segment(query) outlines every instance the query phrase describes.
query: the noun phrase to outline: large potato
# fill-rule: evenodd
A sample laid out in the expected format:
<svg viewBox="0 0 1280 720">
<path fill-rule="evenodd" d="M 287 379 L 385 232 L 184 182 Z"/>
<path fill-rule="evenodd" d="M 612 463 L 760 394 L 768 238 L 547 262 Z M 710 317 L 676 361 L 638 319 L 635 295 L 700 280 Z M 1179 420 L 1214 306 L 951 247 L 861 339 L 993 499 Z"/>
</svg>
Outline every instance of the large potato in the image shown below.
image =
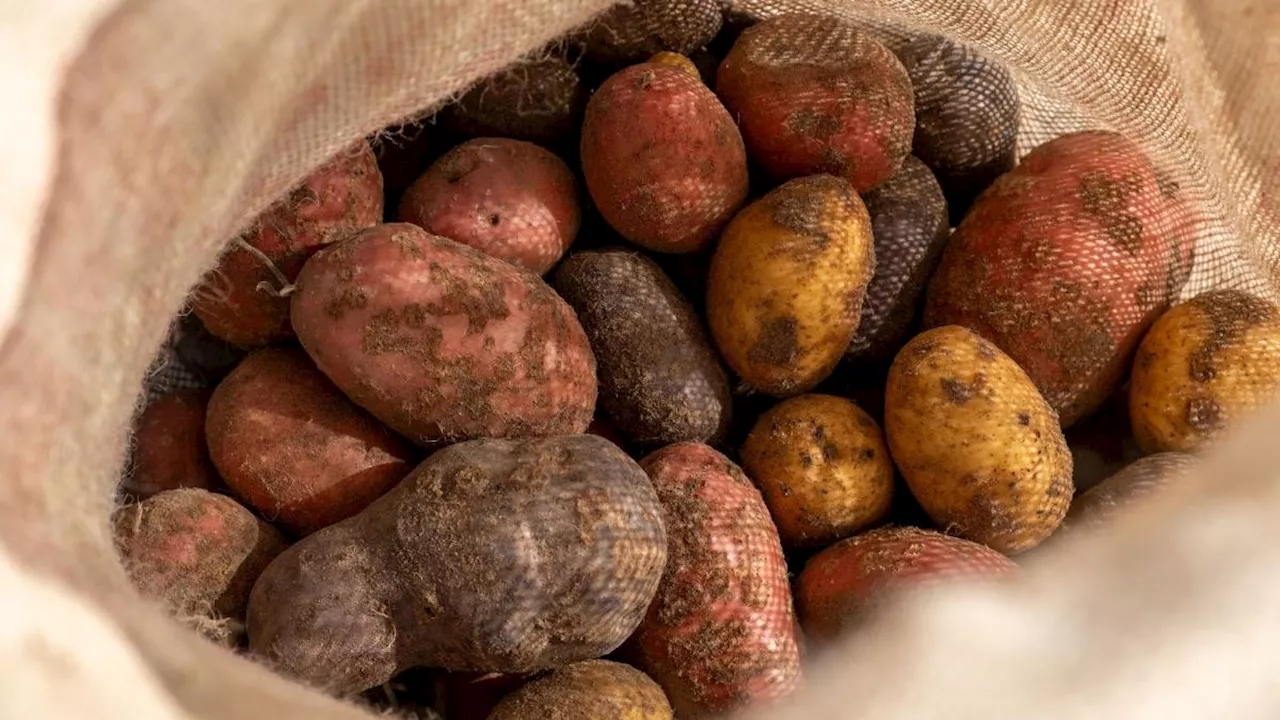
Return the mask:
<svg viewBox="0 0 1280 720">
<path fill-rule="evenodd" d="M 486 437 L 524 437 L 583 432 L 591 420 L 596 397 L 596 367 L 587 338 L 570 307 L 541 280 L 502 261 L 408 224 L 385 224 L 316 253 L 299 275 L 291 313 L 299 340 L 320 369 L 353 400 L 399 433 L 419 443 Z"/>
<path fill-rule="evenodd" d="M 1195 452 L 1208 446 L 1257 409 L 1280 398 L 1280 309 L 1270 302 L 1236 290 L 1220 290 L 1204 294 L 1172 308 L 1155 323 L 1142 342 L 1134 362 L 1130 391 L 1130 412 L 1134 434 L 1146 452 L 1170 451 Z"/>
<path fill-rule="evenodd" d="M 531 682 L 506 697 L 494 710 L 487 720 L 672 720 L 671 706 L 661 688 L 645 674 L 627 665 L 604 660 L 592 660 L 566 666 Z"/>
<path fill-rule="evenodd" d="M 707 284 L 707 315 L 712 336 L 729 366 L 754 388 L 777 397 L 807 392 L 829 375 L 843 357 L 858 326 L 865 290 L 875 267 L 871 222 L 865 206 L 848 182 L 828 174 L 791 180 L 740 211 L 724 231 L 711 263 Z"/>
<path fill-rule="evenodd" d="M 939 527 L 1006 553 L 1017 553 L 1035 547 L 1055 530 L 1067 512 L 1072 493 L 1072 459 L 1056 416 L 1025 373 L 994 345 L 963 327 L 947 326 L 924 332 L 905 346 L 891 365 L 886 393 L 885 426 L 891 453 L 914 496 Z"/>
</svg>

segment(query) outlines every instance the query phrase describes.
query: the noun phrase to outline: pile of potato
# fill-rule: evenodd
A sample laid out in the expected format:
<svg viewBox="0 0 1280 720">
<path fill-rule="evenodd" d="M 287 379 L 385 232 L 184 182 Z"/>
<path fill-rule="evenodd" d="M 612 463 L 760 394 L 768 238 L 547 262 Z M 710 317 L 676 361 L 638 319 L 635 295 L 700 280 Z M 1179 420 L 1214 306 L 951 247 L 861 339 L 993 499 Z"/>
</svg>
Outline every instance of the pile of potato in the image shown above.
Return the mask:
<svg viewBox="0 0 1280 720">
<path fill-rule="evenodd" d="M 654 0 L 621 7 L 539 57 L 489 79 L 418 125 L 412 143 L 389 134 L 355 144 L 315 172 L 238 237 L 192 295 L 192 309 L 209 332 L 245 353 L 212 391 L 159 397 L 138 418 L 133 468 L 116 525 L 119 548 L 139 589 L 212 637 L 318 689 L 375 703 L 408 692 L 451 718 L 707 718 L 783 698 L 800 686 L 807 653 L 853 630 L 904 588 L 961 576 L 1016 577 L 1016 556 L 1042 543 L 1064 524 L 1095 525 L 1191 468 L 1194 456 L 1275 395 L 1280 382 L 1280 311 L 1268 300 L 1228 289 L 1174 305 L 1192 268 L 1192 219 L 1177 189 L 1135 144 L 1110 131 L 1075 132 L 1015 156 L 1018 98 L 1008 71 L 969 49 L 932 36 L 889 44 L 841 18 L 800 15 L 724 22 L 718 1 Z M 1097 480 L 1142 453 L 1155 453 L 1104 483 Z M 1072 466 L 1091 457 L 1089 477 Z"/>
</svg>

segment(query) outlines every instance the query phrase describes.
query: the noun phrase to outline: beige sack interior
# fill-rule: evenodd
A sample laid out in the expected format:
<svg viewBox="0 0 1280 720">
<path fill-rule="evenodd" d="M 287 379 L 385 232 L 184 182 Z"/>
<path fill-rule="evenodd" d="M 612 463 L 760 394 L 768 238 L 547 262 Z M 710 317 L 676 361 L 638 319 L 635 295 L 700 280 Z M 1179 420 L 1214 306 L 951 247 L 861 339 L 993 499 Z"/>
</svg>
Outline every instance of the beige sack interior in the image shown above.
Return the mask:
<svg viewBox="0 0 1280 720">
<path fill-rule="evenodd" d="M 0 467 L 0 627 L 0 717 L 263 718 L 357 718 L 362 713 L 291 684 L 204 642 L 137 598 L 114 557 L 106 525 L 125 445 L 126 428 L 147 366 L 188 289 L 239 227 L 323 159 L 352 140 L 422 110 L 594 15 L 608 0 L 60 0 L 44 3 L 0 0 L 0 93 L 10 100 L 0 126 Z M 1095 539 L 1043 552 L 1025 584 L 1008 590 L 955 591 L 902 610 L 812 676 L 805 707 L 767 717 L 918 718 L 1274 717 L 1280 710 L 1280 689 L 1271 660 L 1280 641 L 1280 499 L 1276 486 L 1278 416 L 1245 431 L 1194 483 Z M 822 10 L 946 34 L 976 45 L 1013 67 L 1025 102 L 1020 152 L 1068 130 L 1107 126 L 1137 139 L 1197 210 L 1197 258 L 1187 294 L 1230 285 L 1276 296 L 1280 257 L 1280 81 L 1280 4 L 1272 0 L 742 0 L 746 11 Z"/>
</svg>

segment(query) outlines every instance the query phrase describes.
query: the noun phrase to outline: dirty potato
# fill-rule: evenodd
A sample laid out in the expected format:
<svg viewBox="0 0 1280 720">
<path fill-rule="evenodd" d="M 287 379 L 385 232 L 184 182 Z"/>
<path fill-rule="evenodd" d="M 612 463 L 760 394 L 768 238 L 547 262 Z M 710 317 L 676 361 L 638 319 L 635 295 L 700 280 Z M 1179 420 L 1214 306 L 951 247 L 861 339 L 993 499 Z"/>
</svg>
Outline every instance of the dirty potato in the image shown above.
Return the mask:
<svg viewBox="0 0 1280 720">
<path fill-rule="evenodd" d="M 592 22 L 580 36 L 584 57 L 590 61 L 610 66 L 639 62 L 660 50 L 686 54 L 704 45 L 716 35 L 722 24 L 720 0 L 633 0 L 619 3 Z"/>
<path fill-rule="evenodd" d="M 891 508 L 895 472 L 879 427 L 870 416 L 849 400 L 829 395 L 809 394 L 785 400 L 761 416 L 742 447 L 742 467 L 761 489 L 785 546 L 822 546 L 851 535 L 881 520 Z"/>
<path fill-rule="evenodd" d="M 1130 413 L 1135 437 L 1146 452 L 1171 451 L 1194 452 L 1205 448 L 1256 409 L 1280 397 L 1280 312 L 1273 303 L 1237 290 L 1219 290 L 1203 294 L 1168 311 L 1152 326 L 1140 345 L 1133 367 L 1130 394 Z"/>
<path fill-rule="evenodd" d="M 494 710 L 487 720 L 669 720 L 673 717 L 670 705 L 661 687 L 641 671 L 624 664 L 605 660 L 591 660 L 565 666 L 527 684 L 506 697 Z"/>
<path fill-rule="evenodd" d="M 1008 554 L 1029 550 L 1049 536 L 1065 517 L 1072 494 L 1072 460 L 1056 415 L 1024 372 L 993 344 L 961 326 L 946 326 L 922 333 L 905 346 L 892 363 L 886 391 L 885 428 L 891 453 L 915 498 L 941 528 Z"/>
<path fill-rule="evenodd" d="M 556 146 L 571 140 L 580 125 L 588 94 L 574 68 L 557 53 L 515 64 L 480 81 L 455 102 L 442 109 L 438 116 L 442 127 L 469 137 L 494 136 Z"/>
<path fill-rule="evenodd" d="M 741 211 L 725 229 L 711 262 L 707 285 L 707 316 L 713 338 L 729 366 L 750 385 L 767 394 L 783 397 L 809 391 L 834 370 L 856 332 L 866 289 L 875 267 L 871 222 L 864 204 L 847 181 L 826 174 L 790 180 Z"/>
</svg>

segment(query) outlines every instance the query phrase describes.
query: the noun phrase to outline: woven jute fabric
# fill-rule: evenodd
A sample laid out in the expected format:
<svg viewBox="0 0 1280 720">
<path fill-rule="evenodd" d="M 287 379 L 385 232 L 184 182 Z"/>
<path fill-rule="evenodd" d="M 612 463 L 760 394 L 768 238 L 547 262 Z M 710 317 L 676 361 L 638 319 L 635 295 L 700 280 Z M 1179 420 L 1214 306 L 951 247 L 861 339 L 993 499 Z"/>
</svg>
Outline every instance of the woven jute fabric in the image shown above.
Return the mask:
<svg viewBox="0 0 1280 720">
<path fill-rule="evenodd" d="M 1 0 L 0 10 L 0 253 L 0 661 L 0 718 L 359 718 L 367 713 L 288 682 L 195 636 L 132 591 L 110 543 L 108 522 L 125 453 L 128 422 L 184 296 L 231 236 L 274 198 L 350 141 L 429 108 L 603 10 L 607 0 L 50 0 Z M 1037 552 L 1024 580 L 1009 587 L 949 589 L 902 606 L 820 664 L 793 705 L 761 711 L 769 718 L 1259 718 L 1280 716 L 1280 691 L 1272 660 L 1280 641 L 1280 515 L 1280 412 L 1239 431 L 1191 480 L 1108 528 Z M 759 16 L 788 11 L 840 12 L 891 34 L 926 29 L 973 45 L 1011 67 L 1024 104 L 1019 153 L 1063 132 L 1098 127 L 1118 130 L 1138 142 L 1187 200 L 1196 231 L 1196 261 L 1184 296 L 1226 285 L 1276 297 L 1280 264 L 1280 82 L 1280 3 L 1264 0 L 742 0 L 736 8 Z"/>
</svg>

